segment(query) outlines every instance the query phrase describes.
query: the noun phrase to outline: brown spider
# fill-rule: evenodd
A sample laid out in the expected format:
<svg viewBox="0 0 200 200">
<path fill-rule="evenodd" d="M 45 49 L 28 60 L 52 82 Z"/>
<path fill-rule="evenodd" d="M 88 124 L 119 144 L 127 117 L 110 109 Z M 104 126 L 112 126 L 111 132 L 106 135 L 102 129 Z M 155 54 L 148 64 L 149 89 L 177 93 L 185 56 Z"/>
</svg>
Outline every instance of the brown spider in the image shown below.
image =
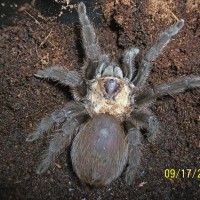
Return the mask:
<svg viewBox="0 0 200 200">
<path fill-rule="evenodd" d="M 71 156 L 73 168 L 80 180 L 91 185 L 106 185 L 110 183 L 119 176 L 126 166 L 125 181 L 130 184 L 133 180 L 140 162 L 141 152 L 140 148 L 141 144 L 141 137 L 140 128 L 147 128 L 147 137 L 150 141 L 154 140 L 158 130 L 158 122 L 155 115 L 152 114 L 148 108 L 151 102 L 162 95 L 178 93 L 196 87 L 200 87 L 200 77 L 185 77 L 177 80 L 171 83 L 166 83 L 146 89 L 145 84 L 150 72 L 151 61 L 155 60 L 174 35 L 177 34 L 184 24 L 184 20 L 182 19 L 160 34 L 159 38 L 155 44 L 145 53 L 138 68 L 136 76 L 134 76 L 136 70 L 134 62 L 136 56 L 140 51 L 136 48 L 132 48 L 126 51 L 123 57 L 123 63 L 126 68 L 122 68 L 115 63 L 109 61 L 109 55 L 101 53 L 100 47 L 97 43 L 95 32 L 86 14 L 86 6 L 81 2 L 78 7 L 78 11 L 80 22 L 82 26 L 82 38 L 86 56 L 86 60 L 81 75 L 75 71 L 67 71 L 67 69 L 60 67 L 53 67 L 38 71 L 36 77 L 56 80 L 63 84 L 71 87 L 74 95 L 74 101 L 67 103 L 65 107 L 60 110 L 54 112 L 47 117 L 43 118 L 32 134 L 27 137 L 27 141 L 33 141 L 37 139 L 52 128 L 54 124 L 62 124 L 51 141 L 47 152 L 37 170 L 38 174 L 45 172 L 55 159 L 72 141 Z"/>
</svg>

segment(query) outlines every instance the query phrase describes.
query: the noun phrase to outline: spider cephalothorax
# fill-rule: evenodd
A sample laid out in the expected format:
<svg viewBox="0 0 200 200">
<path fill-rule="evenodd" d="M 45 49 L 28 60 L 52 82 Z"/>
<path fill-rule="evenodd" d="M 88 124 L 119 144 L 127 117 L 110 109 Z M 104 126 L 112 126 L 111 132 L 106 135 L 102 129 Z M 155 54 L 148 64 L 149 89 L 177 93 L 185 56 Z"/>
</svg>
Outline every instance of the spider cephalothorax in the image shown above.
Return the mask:
<svg viewBox="0 0 200 200">
<path fill-rule="evenodd" d="M 117 77 L 108 76 L 108 77 L 105 76 L 91 82 L 90 89 L 87 96 L 88 100 L 88 109 L 89 113 L 98 114 L 102 113 L 104 114 L 108 114 L 121 117 L 122 118 L 126 116 L 129 116 L 130 112 L 131 96 L 131 89 L 126 80 L 121 79 Z"/>
<path fill-rule="evenodd" d="M 110 62 L 107 54 L 101 54 L 100 47 L 97 42 L 95 32 L 86 14 L 86 6 L 81 2 L 78 7 L 78 11 L 80 22 L 82 26 L 82 32 L 83 46 L 85 50 L 86 60 L 81 75 L 75 71 L 69 71 L 62 67 L 53 67 L 38 71 L 35 77 L 52 79 L 71 87 L 74 95 L 74 101 L 68 102 L 65 107 L 44 118 L 36 128 L 34 132 L 27 137 L 27 141 L 31 141 L 35 140 L 51 129 L 56 123 L 59 128 L 55 131 L 55 135 L 51 142 L 42 162 L 38 168 L 36 173 L 42 173 L 48 169 L 49 165 L 53 163 L 55 159 L 72 141 L 71 156 L 73 168 L 80 180 L 91 185 L 106 185 L 110 183 L 120 175 L 126 166 L 125 181 L 130 184 L 134 178 L 140 162 L 141 152 L 141 137 L 140 128 L 148 129 L 146 135 L 149 141 L 155 140 L 158 129 L 158 122 L 156 117 L 148 108 L 151 102 L 162 95 L 179 93 L 191 88 L 200 87 L 200 77 L 189 77 L 181 78 L 171 83 L 158 85 L 151 88 L 144 86 L 149 75 L 151 63 L 161 52 L 171 39 L 173 35 L 177 34 L 184 24 L 184 20 L 180 20 L 171 27 L 161 33 L 157 41 L 144 55 L 141 60 L 140 66 L 136 68 L 134 63 L 135 57 L 140 51 L 136 48 L 132 48 L 126 51 L 123 58 L 124 69 L 112 62 Z"/>
</svg>

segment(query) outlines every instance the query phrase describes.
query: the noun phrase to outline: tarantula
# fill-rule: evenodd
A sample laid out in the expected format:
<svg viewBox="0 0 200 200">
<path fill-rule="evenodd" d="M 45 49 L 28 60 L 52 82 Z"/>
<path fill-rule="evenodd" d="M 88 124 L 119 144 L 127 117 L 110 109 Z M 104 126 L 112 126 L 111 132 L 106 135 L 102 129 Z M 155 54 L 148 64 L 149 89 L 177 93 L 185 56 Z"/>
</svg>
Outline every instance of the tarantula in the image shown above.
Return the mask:
<svg viewBox="0 0 200 200">
<path fill-rule="evenodd" d="M 178 93 L 190 88 L 200 87 L 200 76 L 196 77 L 189 77 L 181 78 L 171 83 L 166 83 L 150 88 L 144 87 L 150 72 L 151 61 L 155 60 L 174 35 L 178 33 L 184 24 L 184 20 L 182 19 L 160 34 L 159 38 L 155 43 L 144 55 L 141 60 L 140 66 L 136 69 L 134 60 L 139 51 L 137 48 L 131 48 L 124 53 L 123 60 L 123 68 L 113 62 L 110 62 L 108 54 L 102 54 L 100 47 L 97 42 L 95 31 L 86 13 L 86 7 L 82 1 L 78 6 L 79 19 L 82 26 L 81 32 L 86 59 L 80 75 L 77 71 L 69 71 L 61 67 L 53 67 L 38 71 L 36 77 L 41 78 L 52 79 L 70 87 L 74 96 L 74 101 L 68 102 L 65 107 L 52 113 L 41 121 L 32 134 L 27 137 L 27 141 L 33 141 L 37 139 L 52 128 L 56 124 L 60 125 L 55 134 L 51 142 L 42 162 L 37 169 L 38 174 L 45 172 L 55 159 L 72 141 L 71 154 L 72 165 L 75 172 L 81 181 L 90 185 L 106 185 L 110 183 L 119 176 L 126 166 L 125 179 L 128 184 L 132 182 L 136 174 L 140 162 L 141 152 L 141 128 L 147 129 L 146 135 L 149 141 L 153 141 L 158 133 L 158 122 L 155 115 L 150 112 L 148 108 L 151 102 L 162 95 Z"/>
</svg>

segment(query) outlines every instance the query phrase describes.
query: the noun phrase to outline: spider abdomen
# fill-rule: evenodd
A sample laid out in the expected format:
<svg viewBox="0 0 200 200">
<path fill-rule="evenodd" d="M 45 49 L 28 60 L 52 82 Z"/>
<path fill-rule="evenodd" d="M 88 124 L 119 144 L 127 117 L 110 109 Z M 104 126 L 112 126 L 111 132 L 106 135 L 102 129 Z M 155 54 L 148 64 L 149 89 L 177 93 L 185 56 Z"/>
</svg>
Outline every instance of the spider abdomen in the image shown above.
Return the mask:
<svg viewBox="0 0 200 200">
<path fill-rule="evenodd" d="M 78 133 L 73 142 L 71 154 L 73 167 L 76 173 L 81 180 L 86 183 L 92 185 L 105 185 L 109 184 L 112 180 L 116 179 L 121 173 L 127 161 L 128 145 L 125 139 L 125 135 L 120 123 L 115 117 L 110 115 L 101 114 L 95 116 L 92 120 L 87 123 L 82 130 Z"/>
</svg>

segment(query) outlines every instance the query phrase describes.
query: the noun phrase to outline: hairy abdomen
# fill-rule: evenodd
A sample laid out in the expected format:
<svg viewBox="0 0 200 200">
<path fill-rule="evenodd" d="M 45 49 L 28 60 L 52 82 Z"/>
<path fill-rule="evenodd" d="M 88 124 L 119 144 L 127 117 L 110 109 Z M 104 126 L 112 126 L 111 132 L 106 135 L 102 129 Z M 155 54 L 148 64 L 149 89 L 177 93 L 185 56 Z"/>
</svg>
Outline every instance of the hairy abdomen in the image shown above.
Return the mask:
<svg viewBox="0 0 200 200">
<path fill-rule="evenodd" d="M 72 147 L 71 155 L 73 168 L 80 179 L 84 182 L 91 185 L 106 185 L 118 177 L 121 173 L 127 161 L 128 145 L 125 139 L 124 131 L 119 122 L 114 116 L 104 114 L 100 114 L 93 117 L 76 136 L 73 142 Z"/>
</svg>

